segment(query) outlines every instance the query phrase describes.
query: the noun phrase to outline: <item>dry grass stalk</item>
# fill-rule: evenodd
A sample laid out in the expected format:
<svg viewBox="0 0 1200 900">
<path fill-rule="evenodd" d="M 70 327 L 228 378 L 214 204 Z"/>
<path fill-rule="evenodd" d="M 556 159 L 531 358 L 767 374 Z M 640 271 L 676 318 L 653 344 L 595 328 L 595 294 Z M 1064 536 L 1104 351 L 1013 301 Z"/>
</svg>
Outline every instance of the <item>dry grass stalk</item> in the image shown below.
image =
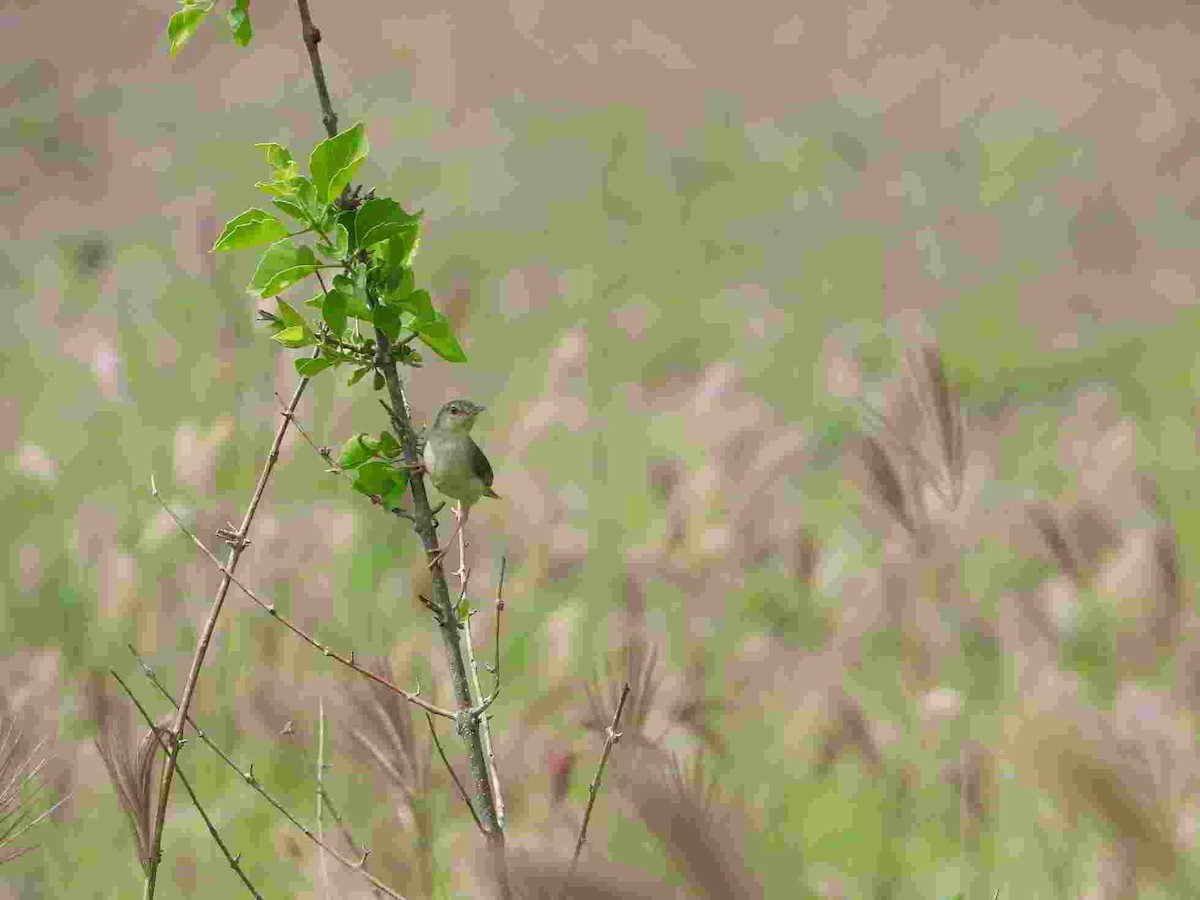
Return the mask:
<svg viewBox="0 0 1200 900">
<path fill-rule="evenodd" d="M 634 870 L 603 859 L 590 859 L 580 863 L 572 878 L 569 895 L 570 900 L 662 900 L 664 893 L 663 885 Z M 516 895 L 526 900 L 553 900 L 558 897 L 562 882 L 562 873 L 567 862 L 561 853 L 544 850 L 523 849 L 510 851 L 508 859 L 510 882 Z"/>
<path fill-rule="evenodd" d="M 144 871 L 150 871 L 157 791 L 157 774 L 161 769 L 162 757 L 159 739 L 154 730 L 147 730 L 134 747 L 131 726 L 127 717 L 119 713 L 114 702 L 106 693 L 96 697 L 93 708 L 99 736 L 94 741 L 109 776 L 118 793 L 118 799 L 133 832 L 140 862 Z M 155 725 L 162 731 L 170 726 L 171 716 L 165 716 Z"/>
<path fill-rule="evenodd" d="M 620 791 L 647 828 L 660 842 L 694 891 L 693 896 L 724 898 L 762 896 L 762 888 L 746 865 L 741 851 L 744 830 L 735 823 L 733 807 L 723 807 L 717 803 L 716 789 L 701 761 L 684 768 L 673 759 L 665 765 L 648 764 L 642 757 L 621 761 Z"/>
<path fill-rule="evenodd" d="M 632 692 L 622 716 L 622 731 L 633 746 L 660 748 L 666 732 L 672 725 L 677 725 L 712 749 L 722 752 L 724 742 L 719 732 L 709 724 L 713 712 L 722 706 L 722 702 L 705 696 L 702 666 L 694 663 L 688 676 L 670 698 L 664 697 L 664 676 L 660 668 L 659 646 L 648 643 L 641 632 L 630 631 L 617 651 L 611 654 L 603 670 L 584 686 L 589 708 L 581 725 L 589 731 L 604 734 L 619 702 L 623 684 L 631 684 Z M 649 725 L 656 718 L 663 727 L 651 733 Z"/>
<path fill-rule="evenodd" d="M 6 716 L 0 718 L 0 864 L 12 861 L 34 848 L 12 846 L 24 835 L 48 817 L 66 801 L 65 797 L 40 812 L 34 813 L 43 786 L 40 780 L 45 761 L 37 759 L 42 747 L 41 742 L 30 748 L 14 721 Z"/>
<path fill-rule="evenodd" d="M 906 365 L 899 392 L 883 411 L 867 410 L 878 434 L 866 437 L 858 447 L 858 455 L 865 472 L 869 494 L 897 522 L 921 549 L 929 546 L 931 521 L 957 509 L 963 498 L 967 457 L 965 446 L 965 424 L 957 391 L 946 377 L 940 348 L 930 342 L 906 353 Z"/>
<path fill-rule="evenodd" d="M 1112 715 L 1098 712 L 1076 698 L 1077 690 L 1060 673 L 1046 672 L 1030 695 L 1026 707 L 1009 720 L 1009 741 L 1012 757 L 1024 775 L 1055 798 L 1072 821 L 1082 813 L 1096 817 L 1112 829 L 1128 864 L 1134 866 L 1140 879 L 1170 878 L 1176 870 L 1180 849 L 1176 840 L 1176 806 L 1187 782 L 1194 786 L 1194 746 L 1189 736 L 1176 735 L 1169 741 L 1166 735 L 1178 729 L 1164 709 L 1148 714 L 1144 696 L 1126 694 Z M 1193 759 L 1182 772 L 1178 767 L 1187 755 L 1190 746 Z"/>
<path fill-rule="evenodd" d="M 881 774 L 883 762 L 882 753 L 873 735 L 867 716 L 858 703 L 840 685 L 832 688 L 827 692 L 826 703 L 829 710 L 823 730 L 824 734 L 815 764 L 815 772 L 820 776 L 828 773 L 829 769 L 846 753 L 856 751 L 870 771 L 877 776 Z"/>
</svg>

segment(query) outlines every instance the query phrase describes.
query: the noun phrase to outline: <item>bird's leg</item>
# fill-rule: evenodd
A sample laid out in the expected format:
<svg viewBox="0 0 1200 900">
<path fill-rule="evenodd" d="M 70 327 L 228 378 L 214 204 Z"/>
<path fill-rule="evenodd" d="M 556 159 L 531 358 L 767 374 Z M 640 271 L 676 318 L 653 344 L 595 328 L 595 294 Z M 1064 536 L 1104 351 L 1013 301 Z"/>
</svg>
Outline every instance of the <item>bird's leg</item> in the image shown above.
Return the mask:
<svg viewBox="0 0 1200 900">
<path fill-rule="evenodd" d="M 459 535 L 466 522 L 469 512 L 469 507 L 463 508 L 461 514 L 458 511 L 462 504 L 457 504 L 455 510 L 459 520 L 455 530 L 447 541 L 445 546 L 429 552 L 432 555 L 429 564 L 431 570 L 435 565 L 439 565 L 453 543 L 455 537 Z"/>
<path fill-rule="evenodd" d="M 457 529 L 458 543 L 460 563 L 456 575 L 465 591 L 466 572 L 465 561 L 465 533 L 462 526 L 465 522 L 467 514 L 467 510 L 460 500 L 456 505 L 454 510 L 456 517 L 459 521 Z"/>
</svg>

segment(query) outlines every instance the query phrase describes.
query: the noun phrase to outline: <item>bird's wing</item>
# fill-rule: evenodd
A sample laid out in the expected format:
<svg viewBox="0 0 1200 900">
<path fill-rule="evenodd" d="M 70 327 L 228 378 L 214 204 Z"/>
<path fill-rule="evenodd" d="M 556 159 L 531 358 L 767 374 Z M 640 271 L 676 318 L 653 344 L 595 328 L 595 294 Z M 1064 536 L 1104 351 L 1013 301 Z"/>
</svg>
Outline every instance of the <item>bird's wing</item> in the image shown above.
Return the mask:
<svg viewBox="0 0 1200 900">
<path fill-rule="evenodd" d="M 494 478 L 493 469 L 485 454 L 472 439 L 468 438 L 470 447 L 470 462 L 473 473 L 478 476 L 490 493 Z"/>
</svg>

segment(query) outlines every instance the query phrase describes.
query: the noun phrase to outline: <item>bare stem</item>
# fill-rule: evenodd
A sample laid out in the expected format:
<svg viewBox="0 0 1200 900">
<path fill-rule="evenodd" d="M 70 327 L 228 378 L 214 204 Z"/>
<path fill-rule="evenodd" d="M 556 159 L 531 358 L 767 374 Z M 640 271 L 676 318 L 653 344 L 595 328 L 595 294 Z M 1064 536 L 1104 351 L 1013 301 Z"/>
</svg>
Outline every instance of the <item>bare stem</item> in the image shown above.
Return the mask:
<svg viewBox="0 0 1200 900">
<path fill-rule="evenodd" d="M 316 825 L 318 841 L 318 850 L 322 883 L 322 890 L 325 897 L 329 897 L 329 884 L 328 861 L 323 849 L 324 842 L 323 813 L 324 781 L 323 776 L 325 765 L 324 759 L 325 741 L 325 719 L 322 699 L 318 699 L 318 717 L 317 760 L 315 776 L 316 788 Z"/>
<path fill-rule="evenodd" d="M 588 826 L 596 798 L 600 788 L 604 771 L 613 745 L 620 739 L 621 733 L 616 730 L 626 701 L 630 691 L 630 686 L 627 681 L 623 686 L 619 701 L 610 725 L 607 730 L 605 744 L 595 777 L 589 785 L 589 797 L 570 867 L 559 894 L 560 899 L 566 896 L 567 889 L 575 873 L 585 840 Z"/>
<path fill-rule="evenodd" d="M 500 828 L 504 827 L 505 811 L 490 734 L 489 716 L 485 714 L 480 718 L 480 737 L 487 760 L 489 781 L 495 804 L 497 820 Z M 479 682 L 478 665 L 473 648 L 473 637 L 471 631 L 471 620 L 475 611 L 469 608 L 461 623 L 463 645 L 466 653 L 473 704 L 477 706 L 484 702 L 484 697 Z M 456 574 L 461 583 L 460 600 L 465 599 L 470 571 L 466 566 L 466 556 L 465 529 L 460 527 L 458 533 L 460 564 Z M 499 610 L 504 606 L 500 600 L 496 612 L 497 662 L 498 650 Z M 456 505 L 456 513 L 461 521 L 463 513 L 461 502 Z M 502 559 L 502 574 L 505 565 Z M 498 688 L 498 673 L 495 681 Z M 503 583 L 501 578 L 500 591 Z"/>
</svg>

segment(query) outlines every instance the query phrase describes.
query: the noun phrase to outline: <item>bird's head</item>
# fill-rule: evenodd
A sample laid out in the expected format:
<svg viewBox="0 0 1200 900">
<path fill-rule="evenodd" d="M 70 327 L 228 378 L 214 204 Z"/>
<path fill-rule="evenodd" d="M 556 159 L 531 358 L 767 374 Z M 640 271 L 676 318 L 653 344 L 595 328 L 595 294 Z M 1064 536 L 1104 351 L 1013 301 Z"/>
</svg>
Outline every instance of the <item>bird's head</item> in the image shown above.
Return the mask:
<svg viewBox="0 0 1200 900">
<path fill-rule="evenodd" d="M 443 405 L 436 417 L 433 428 L 440 431 L 458 433 L 465 433 L 469 432 L 479 414 L 483 411 L 484 407 L 466 399 L 455 399 Z"/>
</svg>

